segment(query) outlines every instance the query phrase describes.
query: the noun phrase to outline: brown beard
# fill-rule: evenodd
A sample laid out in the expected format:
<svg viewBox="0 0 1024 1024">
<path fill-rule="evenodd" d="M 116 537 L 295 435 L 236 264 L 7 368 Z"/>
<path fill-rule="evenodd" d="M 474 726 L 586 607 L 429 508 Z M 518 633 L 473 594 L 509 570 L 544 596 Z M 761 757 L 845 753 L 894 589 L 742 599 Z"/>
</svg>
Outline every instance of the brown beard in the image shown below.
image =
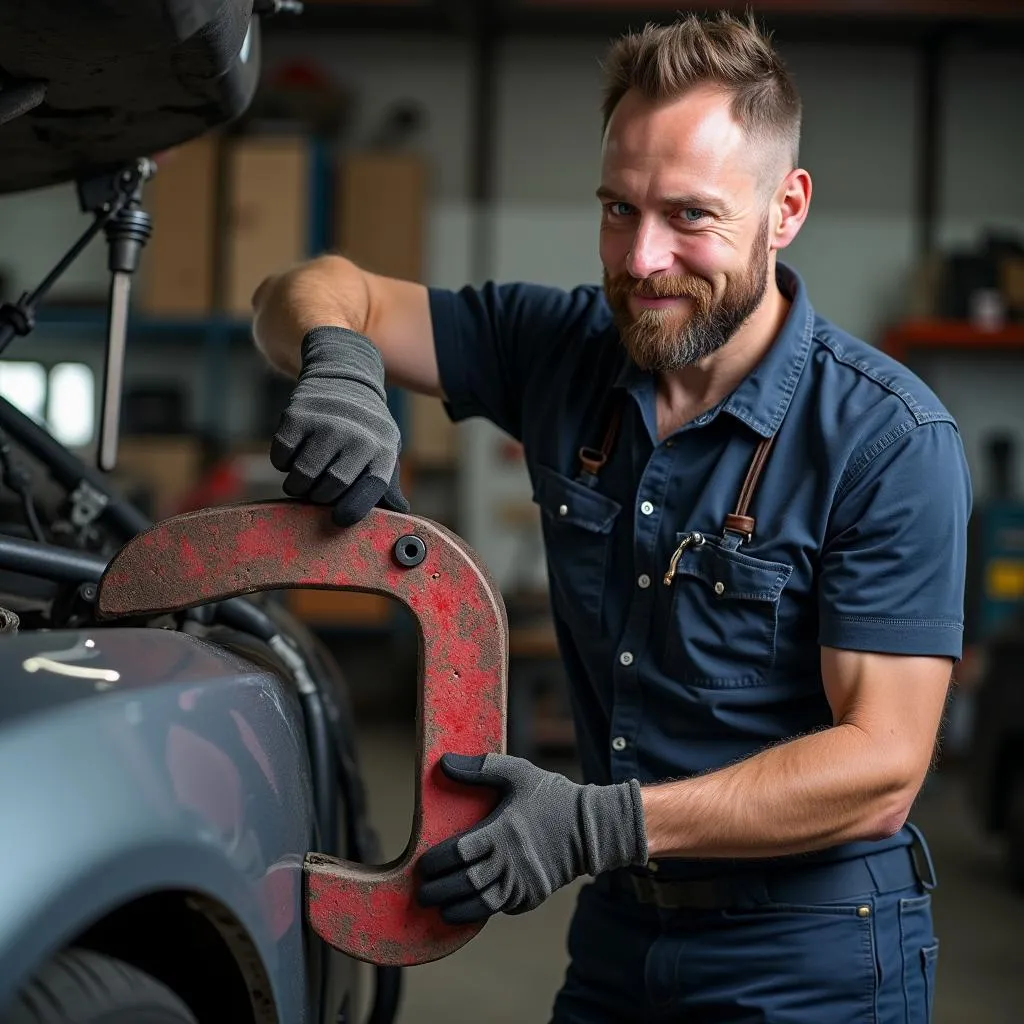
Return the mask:
<svg viewBox="0 0 1024 1024">
<path fill-rule="evenodd" d="M 700 362 L 725 345 L 761 303 L 766 293 L 769 261 L 768 240 L 769 225 L 767 215 L 759 228 L 746 269 L 740 278 L 730 279 L 720 300 L 715 302 L 711 282 L 693 275 L 660 275 L 644 279 L 636 279 L 627 274 L 612 276 L 604 270 L 604 291 L 625 348 L 638 367 L 651 372 L 671 372 Z M 630 296 L 651 298 L 677 296 L 690 298 L 694 309 L 681 321 L 676 311 L 644 310 L 635 318 L 629 307 Z"/>
</svg>

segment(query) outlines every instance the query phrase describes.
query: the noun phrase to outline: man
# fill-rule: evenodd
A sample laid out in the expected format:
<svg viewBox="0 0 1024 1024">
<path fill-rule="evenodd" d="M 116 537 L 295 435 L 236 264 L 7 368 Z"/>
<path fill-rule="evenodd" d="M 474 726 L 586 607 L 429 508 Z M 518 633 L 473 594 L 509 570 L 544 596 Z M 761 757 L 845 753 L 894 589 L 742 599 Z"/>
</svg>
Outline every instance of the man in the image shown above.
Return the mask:
<svg viewBox="0 0 1024 1024">
<path fill-rule="evenodd" d="M 554 1010 L 554 1022 L 922 1022 L 929 1019 L 937 949 L 931 921 L 929 857 L 907 815 L 929 768 L 953 663 L 960 655 L 969 480 L 956 424 L 934 395 L 906 369 L 816 315 L 798 275 L 776 260 L 808 216 L 812 180 L 797 163 L 801 101 L 780 59 L 752 21 L 722 15 L 713 20 L 688 19 L 621 39 L 609 54 L 600 188 L 603 285 L 564 291 L 522 284 L 444 291 L 375 276 L 338 257 L 321 258 L 265 282 L 255 297 L 254 338 L 271 363 L 299 379 L 271 452 L 287 493 L 334 505 L 338 523 L 354 523 L 374 506 L 407 507 L 394 477 L 400 436 L 384 405 L 384 380 L 445 398 L 452 417 L 485 416 L 522 442 L 544 528 L 555 622 L 571 684 L 584 787 L 513 757 L 459 751 L 442 762 L 452 779 L 502 790 L 501 807 L 485 823 L 423 855 L 421 899 L 453 922 L 527 911 L 577 876 L 596 876 L 582 891 L 568 940 L 571 963 Z"/>
</svg>

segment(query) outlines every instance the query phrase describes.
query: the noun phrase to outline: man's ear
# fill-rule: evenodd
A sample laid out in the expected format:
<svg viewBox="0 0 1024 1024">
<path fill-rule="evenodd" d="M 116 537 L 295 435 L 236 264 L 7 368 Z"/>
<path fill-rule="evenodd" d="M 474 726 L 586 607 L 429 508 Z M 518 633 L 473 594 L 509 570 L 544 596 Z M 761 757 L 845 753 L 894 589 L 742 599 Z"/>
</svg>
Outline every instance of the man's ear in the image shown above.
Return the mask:
<svg viewBox="0 0 1024 1024">
<path fill-rule="evenodd" d="M 809 172 L 801 168 L 795 168 L 788 173 L 778 187 L 772 201 L 771 245 L 773 249 L 785 249 L 795 238 L 808 214 L 810 205 L 812 190 L 812 182 Z"/>
</svg>

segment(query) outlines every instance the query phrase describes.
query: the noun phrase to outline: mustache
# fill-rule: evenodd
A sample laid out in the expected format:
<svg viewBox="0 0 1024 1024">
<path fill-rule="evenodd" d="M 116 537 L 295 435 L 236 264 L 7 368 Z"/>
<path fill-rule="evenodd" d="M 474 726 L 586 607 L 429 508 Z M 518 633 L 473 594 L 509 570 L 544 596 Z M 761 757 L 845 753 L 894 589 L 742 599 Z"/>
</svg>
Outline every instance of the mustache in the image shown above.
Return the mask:
<svg viewBox="0 0 1024 1024">
<path fill-rule="evenodd" d="M 659 275 L 639 280 L 628 275 L 618 275 L 610 279 L 609 286 L 616 296 L 624 299 L 629 297 L 648 298 L 671 298 L 684 297 L 696 299 L 706 298 L 711 290 L 708 282 L 690 275 Z"/>
<path fill-rule="evenodd" d="M 630 289 L 629 294 L 644 298 L 696 297 L 705 293 L 707 289 L 707 283 L 695 278 L 687 276 L 679 276 L 667 277 L 658 276 L 639 280 L 636 280 Z"/>
</svg>

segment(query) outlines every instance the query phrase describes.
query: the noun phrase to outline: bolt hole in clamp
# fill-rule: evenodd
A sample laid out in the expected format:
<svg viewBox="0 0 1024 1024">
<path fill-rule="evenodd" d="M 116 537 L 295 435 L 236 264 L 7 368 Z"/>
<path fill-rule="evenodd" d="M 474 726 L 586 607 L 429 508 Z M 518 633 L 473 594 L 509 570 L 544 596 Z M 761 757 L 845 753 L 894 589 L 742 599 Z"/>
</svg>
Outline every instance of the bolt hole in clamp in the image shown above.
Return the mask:
<svg viewBox="0 0 1024 1024">
<path fill-rule="evenodd" d="M 435 961 L 459 949 L 482 929 L 483 922 L 455 926 L 444 923 L 437 908 L 422 908 L 416 900 L 415 862 L 426 849 L 476 824 L 492 811 L 499 797 L 492 790 L 458 785 L 444 775 L 438 762 L 445 752 L 480 754 L 505 751 L 508 639 L 507 615 L 500 592 L 476 554 L 460 538 L 430 520 L 376 508 L 361 522 L 345 529 L 333 525 L 329 508 L 288 499 L 220 506 L 169 518 L 131 539 L 111 560 L 98 586 L 97 611 L 102 620 L 175 611 L 258 591 L 298 588 L 351 590 L 388 595 L 404 603 L 416 620 L 421 641 L 414 815 L 411 838 L 399 860 L 374 867 L 309 852 L 304 859 L 305 913 L 313 929 L 330 947 L 376 965 L 405 966 Z"/>
</svg>

